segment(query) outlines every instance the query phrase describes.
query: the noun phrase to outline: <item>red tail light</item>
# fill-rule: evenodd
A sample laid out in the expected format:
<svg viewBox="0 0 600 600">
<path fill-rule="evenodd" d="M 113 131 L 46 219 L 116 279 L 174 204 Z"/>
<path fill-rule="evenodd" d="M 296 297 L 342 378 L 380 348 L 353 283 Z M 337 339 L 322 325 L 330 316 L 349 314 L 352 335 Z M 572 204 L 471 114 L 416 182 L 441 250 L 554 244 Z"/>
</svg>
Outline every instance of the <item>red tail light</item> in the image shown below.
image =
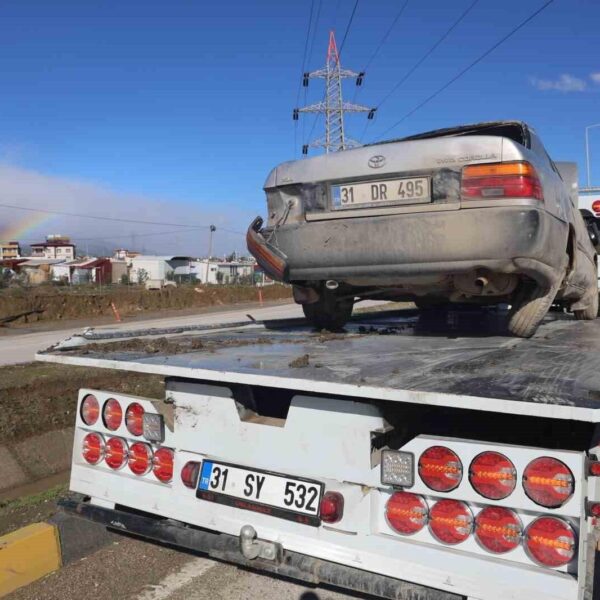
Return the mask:
<svg viewBox="0 0 600 600">
<path fill-rule="evenodd" d="M 465 503 L 454 500 L 445 499 L 439 501 L 434 504 L 430 511 L 429 526 L 430 531 L 437 540 L 445 544 L 454 545 L 465 541 L 471 533 L 473 528 L 473 517 L 469 508 Z"/>
<path fill-rule="evenodd" d="M 104 442 L 102 436 L 96 433 L 88 433 L 84 438 L 82 452 L 83 457 L 89 464 L 96 465 L 101 461 L 104 455 Z"/>
<path fill-rule="evenodd" d="M 600 214 L 600 200 L 595 200 L 591 205 L 592 211 L 597 214 Z"/>
<path fill-rule="evenodd" d="M 543 201 L 543 190 L 535 168 L 530 163 L 523 161 L 517 162 L 484 164 L 467 166 L 463 168 L 462 177 L 461 194 L 463 199 L 525 198 L 532 198 Z"/>
<path fill-rule="evenodd" d="M 125 420 L 126 426 L 128 430 L 132 435 L 139 436 L 143 434 L 143 416 L 145 411 L 139 403 L 134 402 L 129 405 L 126 411 Z"/>
<path fill-rule="evenodd" d="M 128 462 L 128 466 L 133 473 L 137 475 L 143 475 L 149 472 L 152 465 L 152 451 L 150 445 L 140 442 L 135 442 L 129 447 Z"/>
<path fill-rule="evenodd" d="M 181 479 L 184 485 L 189 488 L 194 489 L 198 482 L 198 478 L 200 470 L 200 463 L 193 461 L 188 461 L 184 466 L 181 472 Z"/>
<path fill-rule="evenodd" d="M 547 567 L 559 567 L 567 564 L 574 558 L 576 545 L 576 536 L 572 527 L 564 520 L 554 517 L 540 517 L 531 523 L 527 528 L 525 534 L 525 548 L 531 559 Z"/>
<path fill-rule="evenodd" d="M 153 472 L 157 479 L 163 483 L 167 483 L 171 481 L 173 477 L 173 473 L 174 453 L 171 449 L 163 447 L 158 449 L 154 454 L 153 461 Z"/>
<path fill-rule="evenodd" d="M 342 519 L 344 506 L 344 498 L 339 492 L 328 491 L 322 497 L 320 505 L 320 516 L 321 520 L 327 523 L 336 523 Z"/>
<path fill-rule="evenodd" d="M 111 397 L 104 405 L 103 412 L 103 418 L 104 424 L 110 431 L 116 431 L 120 427 L 122 420 L 122 409 L 120 403 Z"/>
<path fill-rule="evenodd" d="M 81 417 L 84 423 L 89 426 L 94 425 L 97 421 L 99 416 L 100 410 L 98 401 L 95 396 L 91 395 L 87 395 L 84 399 L 81 405 Z"/>
<path fill-rule="evenodd" d="M 493 553 L 500 554 L 508 552 L 518 547 L 521 541 L 522 533 L 522 527 L 521 522 L 518 516 L 514 511 L 500 507 L 490 506 L 483 509 L 477 516 L 475 520 L 475 536 L 482 547 Z"/>
<path fill-rule="evenodd" d="M 439 492 L 447 492 L 457 488 L 461 481 L 463 472 L 461 460 L 455 453 L 446 447 L 438 446 L 433 446 L 426 450 L 421 456 L 419 460 L 418 467 L 419 474 L 421 478 L 428 487 Z"/>
<path fill-rule="evenodd" d="M 523 472 L 523 486 L 528 497 L 535 503 L 548 508 L 557 508 L 561 506 L 574 494 L 574 478 L 570 470 L 562 461 L 549 457 L 540 457 L 530 462 Z"/>
<path fill-rule="evenodd" d="M 109 467 L 116 470 L 122 468 L 128 460 L 128 450 L 126 442 L 120 438 L 114 437 L 107 440 L 105 447 L 105 461 Z"/>
<path fill-rule="evenodd" d="M 600 476 L 600 461 L 589 461 L 588 466 L 588 474 L 589 476 L 593 476 L 595 477 Z"/>
<path fill-rule="evenodd" d="M 386 519 L 391 528 L 397 532 L 404 535 L 412 535 L 423 529 L 428 522 L 429 510 L 424 498 L 418 495 L 406 492 L 395 492 L 389 499 L 386 505 L 385 513 Z"/>
<path fill-rule="evenodd" d="M 496 500 L 504 499 L 512 493 L 516 486 L 516 479 L 517 475 L 516 470 L 513 464 L 507 457 L 500 453 L 490 451 L 479 454 L 472 462 L 469 469 L 469 479 L 474 489 L 485 498 Z"/>
</svg>

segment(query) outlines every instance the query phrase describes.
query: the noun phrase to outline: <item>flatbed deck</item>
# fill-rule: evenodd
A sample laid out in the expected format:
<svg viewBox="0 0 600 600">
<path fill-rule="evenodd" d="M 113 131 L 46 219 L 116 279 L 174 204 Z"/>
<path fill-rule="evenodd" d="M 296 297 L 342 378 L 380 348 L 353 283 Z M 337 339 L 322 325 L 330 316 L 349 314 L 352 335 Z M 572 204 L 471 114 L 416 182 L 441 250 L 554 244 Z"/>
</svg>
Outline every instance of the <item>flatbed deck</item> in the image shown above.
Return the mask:
<svg viewBox="0 0 600 600">
<path fill-rule="evenodd" d="M 208 328 L 202 327 L 101 334 L 92 330 L 37 355 L 37 360 L 149 373 L 199 380 L 238 383 L 283 388 L 305 392 L 541 416 L 600 423 L 600 320 L 579 323 L 570 315 L 551 313 L 531 340 L 509 337 L 504 331 L 505 315 L 497 309 L 481 310 L 474 309 L 421 315 L 413 310 L 368 313 L 355 317 L 343 333 L 335 334 L 313 332 L 302 319 L 232 324 Z"/>
</svg>

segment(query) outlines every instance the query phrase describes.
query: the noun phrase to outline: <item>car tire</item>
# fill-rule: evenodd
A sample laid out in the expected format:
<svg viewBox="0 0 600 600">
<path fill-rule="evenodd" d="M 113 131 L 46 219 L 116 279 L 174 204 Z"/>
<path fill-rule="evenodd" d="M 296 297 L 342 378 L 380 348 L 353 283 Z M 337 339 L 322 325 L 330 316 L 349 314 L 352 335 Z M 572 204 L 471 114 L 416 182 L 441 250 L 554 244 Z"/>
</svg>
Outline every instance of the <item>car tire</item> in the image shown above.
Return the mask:
<svg viewBox="0 0 600 600">
<path fill-rule="evenodd" d="M 335 295 L 329 293 L 325 293 L 320 296 L 318 301 L 314 303 L 301 305 L 305 316 L 312 326 L 319 330 L 337 331 L 341 330 L 351 317 L 354 303 L 353 299 L 336 300 Z"/>
<path fill-rule="evenodd" d="M 535 282 L 522 282 L 514 294 L 511 303 L 511 309 L 509 313 L 508 330 L 514 335 L 519 337 L 528 338 L 534 335 L 538 327 L 548 312 L 555 298 L 560 286 L 560 280 L 549 288 L 541 286 Z"/>
<path fill-rule="evenodd" d="M 599 303 L 599 296 L 597 288 L 593 294 L 592 292 L 592 301 L 589 307 L 585 309 L 581 310 L 575 310 L 574 313 L 576 320 L 593 320 L 598 317 Z"/>
</svg>

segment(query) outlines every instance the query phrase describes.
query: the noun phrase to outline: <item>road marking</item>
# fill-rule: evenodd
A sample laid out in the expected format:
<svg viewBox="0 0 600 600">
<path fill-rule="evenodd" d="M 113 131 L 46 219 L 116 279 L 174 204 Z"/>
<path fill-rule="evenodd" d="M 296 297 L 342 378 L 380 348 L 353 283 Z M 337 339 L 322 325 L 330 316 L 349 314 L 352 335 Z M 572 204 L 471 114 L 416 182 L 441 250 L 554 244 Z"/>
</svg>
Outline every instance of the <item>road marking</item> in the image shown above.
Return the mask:
<svg viewBox="0 0 600 600">
<path fill-rule="evenodd" d="M 215 561 L 204 558 L 195 558 L 184 565 L 178 572 L 170 574 L 159 583 L 155 585 L 147 586 L 151 588 L 138 595 L 137 600 L 166 600 L 173 594 L 216 565 Z"/>
</svg>

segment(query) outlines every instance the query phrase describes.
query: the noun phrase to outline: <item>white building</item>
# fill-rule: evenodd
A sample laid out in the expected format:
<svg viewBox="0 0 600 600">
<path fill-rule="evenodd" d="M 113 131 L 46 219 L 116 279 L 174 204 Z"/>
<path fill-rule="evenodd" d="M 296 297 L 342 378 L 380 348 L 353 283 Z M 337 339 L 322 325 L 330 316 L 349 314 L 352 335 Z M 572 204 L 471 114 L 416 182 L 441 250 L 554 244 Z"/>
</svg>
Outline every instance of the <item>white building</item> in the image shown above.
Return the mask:
<svg viewBox="0 0 600 600">
<path fill-rule="evenodd" d="M 181 256 L 161 256 L 141 255 L 131 258 L 130 282 L 153 286 L 162 287 L 166 281 L 173 280 L 179 275 L 186 276 L 190 276 L 190 258 Z"/>
<path fill-rule="evenodd" d="M 254 263 L 235 261 L 231 262 L 203 259 L 199 260 L 195 260 L 190 263 L 190 271 L 200 283 L 217 284 L 229 284 L 236 283 L 243 279 L 252 278 L 254 273 Z"/>
<path fill-rule="evenodd" d="M 53 259 L 68 261 L 74 260 L 75 256 L 76 246 L 70 242 L 70 238 L 59 235 L 48 235 L 45 242 L 30 244 L 31 248 L 31 254 L 32 258 L 38 258 Z"/>
</svg>

